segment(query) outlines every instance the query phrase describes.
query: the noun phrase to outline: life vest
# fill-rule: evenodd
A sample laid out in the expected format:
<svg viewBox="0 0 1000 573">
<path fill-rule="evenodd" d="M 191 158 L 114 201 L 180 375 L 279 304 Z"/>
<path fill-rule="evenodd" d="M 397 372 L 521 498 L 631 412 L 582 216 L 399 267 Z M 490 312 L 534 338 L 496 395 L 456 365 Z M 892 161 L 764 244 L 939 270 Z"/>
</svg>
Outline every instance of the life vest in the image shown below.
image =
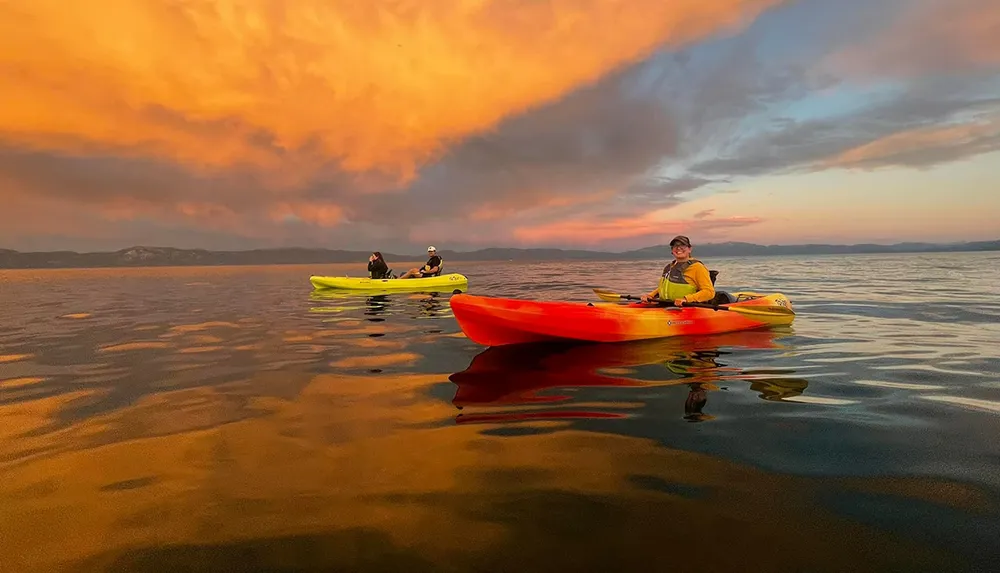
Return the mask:
<svg viewBox="0 0 1000 573">
<path fill-rule="evenodd" d="M 423 274 L 429 272 L 433 267 L 429 264 L 425 264 L 421 270 L 421 273 L 425 276 L 439 276 L 442 274 L 443 266 L 443 258 L 438 257 L 439 259 L 438 267 L 438 271 L 432 274 Z M 429 258 L 428 262 L 431 260 Z"/>
<path fill-rule="evenodd" d="M 682 263 L 679 263 L 675 261 L 665 266 L 660 280 L 658 289 L 660 300 L 667 301 L 672 301 L 697 292 L 698 288 L 687 281 L 684 275 L 684 271 L 691 265 L 696 263 L 703 264 L 698 259 L 690 259 Z"/>
</svg>

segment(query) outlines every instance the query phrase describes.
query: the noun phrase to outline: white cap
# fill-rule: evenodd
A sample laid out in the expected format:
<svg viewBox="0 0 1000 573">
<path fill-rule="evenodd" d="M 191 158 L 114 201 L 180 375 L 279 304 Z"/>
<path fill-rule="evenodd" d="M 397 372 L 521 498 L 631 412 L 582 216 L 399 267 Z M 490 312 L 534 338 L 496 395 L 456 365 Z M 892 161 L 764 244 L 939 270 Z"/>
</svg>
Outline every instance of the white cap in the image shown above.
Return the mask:
<svg viewBox="0 0 1000 573">
<path fill-rule="evenodd" d="M 427 248 L 428 253 L 429 252 L 434 251 L 436 252 L 436 248 L 432 245 Z"/>
</svg>

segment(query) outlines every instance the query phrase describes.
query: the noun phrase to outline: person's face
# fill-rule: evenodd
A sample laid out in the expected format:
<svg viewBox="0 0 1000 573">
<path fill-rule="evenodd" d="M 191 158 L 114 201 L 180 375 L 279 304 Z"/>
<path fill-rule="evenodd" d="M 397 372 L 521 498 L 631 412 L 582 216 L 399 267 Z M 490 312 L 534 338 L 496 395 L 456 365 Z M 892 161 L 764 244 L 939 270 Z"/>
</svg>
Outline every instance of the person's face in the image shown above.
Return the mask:
<svg viewBox="0 0 1000 573">
<path fill-rule="evenodd" d="M 676 244 L 671 247 L 672 252 L 675 257 L 684 258 L 688 257 L 690 255 L 691 247 L 686 245 L 680 244 Z"/>
</svg>

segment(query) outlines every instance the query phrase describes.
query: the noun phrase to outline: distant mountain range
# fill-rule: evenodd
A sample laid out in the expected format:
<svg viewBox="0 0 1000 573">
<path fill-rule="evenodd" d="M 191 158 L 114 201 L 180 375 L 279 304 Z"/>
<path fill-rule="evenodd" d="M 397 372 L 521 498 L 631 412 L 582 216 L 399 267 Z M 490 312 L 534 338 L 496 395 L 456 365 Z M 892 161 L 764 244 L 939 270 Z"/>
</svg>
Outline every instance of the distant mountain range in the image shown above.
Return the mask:
<svg viewBox="0 0 1000 573">
<path fill-rule="evenodd" d="M 323 264 L 343 262 L 365 264 L 371 251 L 358 251 L 298 248 L 284 248 L 231 251 L 136 246 L 112 252 L 76 252 L 72 251 L 28 252 L 0 249 L 0 268 L 60 268 L 225 265 Z M 711 257 L 890 253 L 1000 251 L 1000 240 L 944 244 L 919 243 L 832 245 L 828 244 L 768 245 L 734 242 L 696 245 L 696 257 Z M 623 260 L 666 259 L 671 256 L 668 245 L 656 245 L 640 249 L 621 252 L 608 252 L 587 250 L 494 248 L 460 252 L 443 250 L 438 253 L 447 261 L 490 261 Z M 426 254 L 397 254 L 383 252 L 391 267 L 395 262 L 423 260 Z"/>
</svg>

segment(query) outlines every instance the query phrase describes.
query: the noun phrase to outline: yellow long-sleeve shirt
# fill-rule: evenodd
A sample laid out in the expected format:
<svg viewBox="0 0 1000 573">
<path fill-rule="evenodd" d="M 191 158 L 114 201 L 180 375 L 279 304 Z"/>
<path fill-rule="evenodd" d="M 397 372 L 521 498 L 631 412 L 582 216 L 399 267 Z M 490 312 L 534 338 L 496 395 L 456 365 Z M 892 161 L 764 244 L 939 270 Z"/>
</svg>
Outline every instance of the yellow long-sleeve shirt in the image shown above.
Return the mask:
<svg viewBox="0 0 1000 573">
<path fill-rule="evenodd" d="M 698 290 L 693 294 L 682 297 L 688 302 L 706 302 L 712 300 L 715 295 L 715 290 L 711 280 L 708 268 L 701 262 L 696 262 L 688 266 L 684 271 L 685 280 L 690 284 L 694 285 Z"/>
</svg>

